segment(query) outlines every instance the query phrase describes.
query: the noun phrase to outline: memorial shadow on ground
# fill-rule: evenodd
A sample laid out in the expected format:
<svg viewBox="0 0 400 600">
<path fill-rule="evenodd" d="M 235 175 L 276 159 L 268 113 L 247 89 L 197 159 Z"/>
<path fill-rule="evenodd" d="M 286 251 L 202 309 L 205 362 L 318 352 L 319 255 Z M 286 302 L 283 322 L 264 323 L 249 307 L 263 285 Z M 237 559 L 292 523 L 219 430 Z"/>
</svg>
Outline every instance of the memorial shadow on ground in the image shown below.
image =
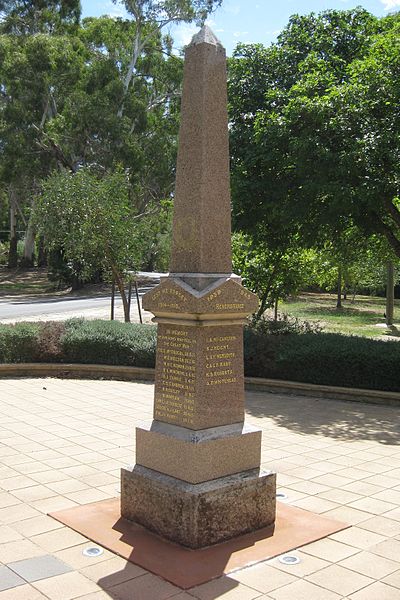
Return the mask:
<svg viewBox="0 0 400 600">
<path fill-rule="evenodd" d="M 349 402 L 323 398 L 311 398 L 303 396 L 281 395 L 269 393 L 253 392 L 247 392 L 246 410 L 248 414 L 258 418 L 269 418 L 277 425 L 298 433 L 309 435 L 321 435 L 344 441 L 369 440 L 388 445 L 400 445 L 400 424 L 397 407 Z"/>
<path fill-rule="evenodd" d="M 272 537 L 274 533 L 274 526 L 236 538 L 229 545 L 222 543 L 203 550 L 196 550 L 184 549 L 172 543 L 166 542 L 156 535 L 142 537 L 139 533 L 136 544 L 135 535 L 132 531 L 130 523 L 121 517 L 112 528 L 121 534 L 120 539 L 133 547 L 129 557 L 125 556 L 129 562 L 123 570 L 112 574 L 98 580 L 97 584 L 105 590 L 111 598 L 118 600 L 122 597 L 127 597 L 131 593 L 133 598 L 155 599 L 156 588 L 158 584 L 166 588 L 170 585 L 185 591 L 218 579 L 218 591 L 208 590 L 207 595 L 208 600 L 214 600 L 226 594 L 238 586 L 238 582 L 228 577 L 224 572 L 233 553 L 239 550 L 244 550 L 253 546 L 256 542 L 266 538 L 266 531 L 269 531 L 267 537 Z M 130 573 L 131 569 L 130 563 L 139 565 L 152 576 L 147 578 L 145 573 L 136 577 Z M 126 571 L 126 581 L 122 584 L 120 579 L 125 579 L 123 571 Z M 142 565 L 144 555 L 148 555 L 145 560 L 146 566 Z M 166 574 L 166 563 L 169 568 Z"/>
<path fill-rule="evenodd" d="M 121 582 L 121 578 L 124 578 L 123 570 L 100 579 L 95 583 L 104 590 L 110 600 L 118 600 L 131 598 L 133 600 L 157 600 L 160 598 L 173 598 L 177 600 L 186 599 L 192 590 L 195 594 L 195 587 L 187 590 L 178 587 L 173 591 L 173 585 L 166 581 L 149 573 L 150 577 L 142 575 L 129 580 L 129 573 L 127 573 L 125 581 Z M 207 589 L 207 600 L 216 600 L 228 594 L 238 587 L 239 582 L 226 575 L 222 575 L 218 580 L 215 590 Z M 170 585 L 172 593 L 168 596 L 162 595 L 161 588 L 167 589 Z M 194 600 L 200 596 L 193 596 Z M 205 586 L 209 587 L 206 582 Z"/>
</svg>

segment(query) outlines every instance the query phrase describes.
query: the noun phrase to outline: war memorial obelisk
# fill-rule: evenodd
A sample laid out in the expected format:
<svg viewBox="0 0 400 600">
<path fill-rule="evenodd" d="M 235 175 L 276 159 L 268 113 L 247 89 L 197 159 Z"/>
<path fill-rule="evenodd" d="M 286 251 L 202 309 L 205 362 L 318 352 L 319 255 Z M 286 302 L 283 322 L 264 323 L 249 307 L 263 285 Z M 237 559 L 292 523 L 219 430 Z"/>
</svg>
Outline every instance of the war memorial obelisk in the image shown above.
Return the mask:
<svg viewBox="0 0 400 600">
<path fill-rule="evenodd" d="M 202 548 L 269 525 L 275 521 L 276 475 L 260 471 L 261 431 L 244 423 L 243 325 L 247 316 L 257 309 L 257 297 L 242 287 L 240 278 L 232 274 L 231 255 L 231 218 L 225 49 L 206 25 L 194 38 L 186 50 L 174 211 L 172 253 L 169 275 L 143 298 L 143 307 L 154 314 L 158 329 L 154 410 L 154 420 L 136 429 L 136 465 L 131 469 L 122 469 L 121 500 L 121 516 L 136 522 L 170 540 L 191 548 Z"/>
</svg>

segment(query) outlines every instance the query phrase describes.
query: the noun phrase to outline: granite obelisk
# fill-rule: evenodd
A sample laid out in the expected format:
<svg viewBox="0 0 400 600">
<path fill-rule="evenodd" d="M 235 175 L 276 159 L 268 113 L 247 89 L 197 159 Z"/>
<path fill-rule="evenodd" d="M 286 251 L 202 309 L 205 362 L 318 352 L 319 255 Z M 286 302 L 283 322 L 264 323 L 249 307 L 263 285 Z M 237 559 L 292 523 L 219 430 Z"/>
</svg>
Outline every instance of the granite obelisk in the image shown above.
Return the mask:
<svg viewBox="0 0 400 600">
<path fill-rule="evenodd" d="M 231 252 L 229 161 L 225 50 L 209 28 L 205 25 L 186 49 L 174 210 L 173 239 L 170 273 L 159 285 L 144 296 L 143 306 L 154 314 L 158 328 L 154 412 L 154 420 L 136 428 L 136 465 L 131 469 L 122 469 L 121 515 L 140 524 L 173 541 L 192 548 L 201 548 L 271 524 L 275 521 L 276 476 L 273 472 L 260 472 L 261 431 L 244 423 L 243 329 L 244 319 L 258 307 L 258 298 L 242 286 L 240 278 L 232 273 Z"/>
</svg>

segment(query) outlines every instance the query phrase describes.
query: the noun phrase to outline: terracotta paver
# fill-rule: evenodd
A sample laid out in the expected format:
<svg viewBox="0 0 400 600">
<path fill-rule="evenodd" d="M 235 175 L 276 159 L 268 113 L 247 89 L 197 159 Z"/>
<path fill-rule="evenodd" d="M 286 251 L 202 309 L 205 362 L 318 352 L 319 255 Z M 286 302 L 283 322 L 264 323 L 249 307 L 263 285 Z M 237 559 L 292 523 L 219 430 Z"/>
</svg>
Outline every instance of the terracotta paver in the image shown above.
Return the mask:
<svg viewBox="0 0 400 600">
<path fill-rule="evenodd" d="M 400 596 L 400 428 L 397 408 L 255 392 L 247 393 L 248 421 L 263 428 L 263 467 L 278 469 L 278 490 L 287 494 L 287 503 L 353 524 L 351 528 L 294 551 L 302 562 L 289 567 L 273 559 L 183 592 L 178 588 L 106 551 L 97 558 L 85 557 L 81 552 L 92 543 L 47 516 L 49 512 L 117 496 L 120 467 L 134 462 L 134 428 L 140 421 L 151 418 L 153 389 L 151 384 L 101 381 L 40 379 L 0 380 L 0 566 L 51 554 L 71 568 L 71 572 L 1 591 L 0 600 L 107 600 L 220 599 L 227 600 L 337 600 L 397 600 Z"/>
</svg>

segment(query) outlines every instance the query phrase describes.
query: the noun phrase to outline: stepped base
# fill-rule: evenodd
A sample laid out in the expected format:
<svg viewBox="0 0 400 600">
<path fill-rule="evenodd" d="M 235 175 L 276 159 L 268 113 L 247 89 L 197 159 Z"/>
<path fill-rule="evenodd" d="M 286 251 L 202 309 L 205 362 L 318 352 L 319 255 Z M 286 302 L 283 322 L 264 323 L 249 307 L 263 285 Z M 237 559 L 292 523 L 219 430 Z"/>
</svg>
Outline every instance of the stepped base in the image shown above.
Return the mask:
<svg viewBox="0 0 400 600">
<path fill-rule="evenodd" d="M 165 538 L 182 545 L 194 549 L 209 546 L 270 525 L 275 522 L 276 506 L 276 474 L 271 472 L 266 473 L 256 469 L 198 484 L 191 484 L 138 465 L 130 469 L 121 469 L 121 516 L 129 520 L 134 521 Z"/>
</svg>

